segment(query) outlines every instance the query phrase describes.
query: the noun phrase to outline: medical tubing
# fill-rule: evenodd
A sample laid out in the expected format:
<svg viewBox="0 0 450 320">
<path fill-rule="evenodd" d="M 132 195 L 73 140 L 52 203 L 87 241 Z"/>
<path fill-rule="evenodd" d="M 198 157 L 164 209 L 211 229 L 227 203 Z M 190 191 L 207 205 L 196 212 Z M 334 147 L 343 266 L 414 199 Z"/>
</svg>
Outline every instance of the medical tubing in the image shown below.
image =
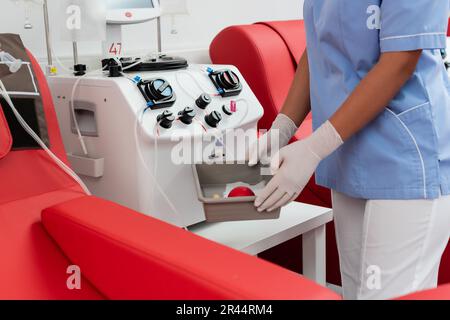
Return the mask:
<svg viewBox="0 0 450 320">
<path fill-rule="evenodd" d="M 70 168 L 51 151 L 33 130 L 27 123 L 20 114 L 15 107 L 2 81 L 0 79 L 0 93 L 8 104 L 12 110 L 19 123 L 23 128 L 50 157 L 61 169 L 75 181 L 76 181 L 87 195 L 92 195 L 88 188 L 76 173 Z"/>
<path fill-rule="evenodd" d="M 137 61 L 132 64 L 126 67 L 123 67 L 122 63 L 120 61 L 122 69 L 124 71 L 128 69 L 132 68 L 140 64 L 142 64 L 142 61 Z"/>
<path fill-rule="evenodd" d="M 191 99 L 195 101 L 196 99 L 196 97 L 192 94 L 184 87 L 179 79 L 179 75 L 181 74 L 177 73 L 176 72 L 175 77 L 177 82 L 181 88 Z"/>
<path fill-rule="evenodd" d="M 157 151 L 156 151 L 158 146 L 157 145 L 157 139 L 154 139 L 154 151 L 155 149 L 154 156 L 154 163 L 155 161 L 154 168 L 153 172 L 154 170 L 153 176 L 156 178 L 153 180 L 156 180 L 157 172 Z M 139 123 L 141 125 L 146 112 L 150 109 L 149 108 L 145 108 L 145 110 L 141 110 L 138 115 Z M 153 200 L 154 202 L 156 199 L 155 197 L 156 193 L 156 184 L 153 184 L 152 188 Z M 156 136 L 158 131 L 157 129 L 157 125 L 155 126 L 154 135 Z"/>
<path fill-rule="evenodd" d="M 153 176 L 155 177 L 155 181 L 156 179 L 158 167 L 158 151 L 157 153 L 158 147 L 158 143 L 156 137 L 154 140 L 154 151 L 155 149 L 154 156 L 154 165 Z M 143 119 L 145 115 L 145 113 L 151 108 L 147 108 L 142 112 L 139 113 L 141 114 L 139 117 L 139 123 L 142 124 Z M 158 122 L 155 128 L 154 132 L 155 138 L 158 134 L 158 130 L 157 126 L 158 126 Z M 155 197 L 156 191 L 156 187 L 154 183 L 153 188 L 153 194 Z"/>
<path fill-rule="evenodd" d="M 70 70 L 72 69 L 66 67 L 63 62 L 59 59 L 55 52 L 53 48 L 53 46 L 51 46 L 50 51 L 51 49 L 52 56 L 56 61 L 61 68 L 70 73 L 73 73 L 74 70 Z"/>
<path fill-rule="evenodd" d="M 134 134 L 135 136 L 135 142 L 139 158 L 143 165 L 145 170 L 149 173 L 158 191 L 167 203 L 171 208 L 176 217 L 182 221 L 182 215 L 178 211 L 175 206 L 171 201 L 158 182 L 154 173 L 148 166 L 142 151 L 139 139 L 138 132 L 139 125 L 141 124 L 141 115 L 143 116 L 146 111 L 147 111 L 148 107 L 145 107 L 139 110 L 136 118 Z M 158 152 L 155 150 L 155 154 Z M 156 127 L 158 124 L 156 122 Z M 153 138 L 156 140 L 156 137 Z"/>
<path fill-rule="evenodd" d="M 175 216 L 181 219 L 182 217 L 173 204 L 158 182 L 156 178 L 158 161 L 157 160 L 157 151 L 158 147 L 157 138 L 155 134 L 154 141 L 154 155 L 155 167 L 153 172 L 148 166 L 146 161 L 142 152 L 141 146 L 139 142 L 138 130 L 139 126 L 142 122 L 146 112 L 152 108 L 146 107 L 141 108 L 138 112 L 136 119 L 135 126 L 135 142 L 139 157 L 145 169 L 151 176 L 151 178 L 154 182 L 154 187 L 156 187 L 158 191 L 163 197 L 164 199 L 174 212 Z M 123 76 L 133 82 L 136 82 L 131 78 L 122 73 Z M 155 126 L 155 133 L 157 130 L 158 122 Z"/>
<path fill-rule="evenodd" d="M 157 137 L 159 136 L 159 132 L 158 127 L 159 123 L 157 123 L 155 127 L 154 133 L 155 137 L 154 142 L 154 175 L 156 181 L 159 163 L 158 158 L 158 141 Z M 155 186 L 153 186 L 153 194 L 156 195 L 155 189 L 156 190 Z M 145 110 L 144 112 L 141 121 L 141 125 L 145 114 Z M 180 215 L 178 213 L 174 213 L 178 216 Z M 173 207 L 175 206 L 173 205 L 172 205 Z"/>
<path fill-rule="evenodd" d="M 76 133 L 78 137 L 82 151 L 85 156 L 89 155 L 83 135 L 82 136 L 77 117 L 76 116 L 74 102 L 74 98 L 76 90 L 79 84 L 83 78 L 99 71 L 103 71 L 108 67 L 106 66 L 99 70 L 95 70 L 84 75 L 79 77 L 76 81 L 72 89 L 71 97 L 69 103 L 69 105 L 72 117 L 74 122 Z M 121 65 L 122 69 L 122 70 L 126 70 L 135 66 L 142 63 L 142 59 L 124 68 Z M 145 55 L 144 59 L 151 56 L 151 54 L 150 54 L 146 56 Z M 121 64 L 120 59 L 119 61 L 117 58 L 117 62 Z M 57 61 L 62 65 L 59 60 Z M 125 76 L 123 73 L 121 74 Z"/>
<path fill-rule="evenodd" d="M 248 100 L 244 98 L 239 98 L 241 99 L 236 100 L 236 104 L 240 102 L 244 102 L 246 105 L 246 111 L 244 117 L 243 115 L 240 121 L 236 126 L 240 126 L 246 119 L 250 111 L 250 104 Z"/>
<path fill-rule="evenodd" d="M 212 97 L 216 97 L 218 93 L 208 93 L 208 91 L 203 88 L 199 82 L 193 75 L 188 72 L 184 71 L 180 72 L 177 72 L 175 76 L 177 82 L 184 92 L 188 95 L 195 101 L 197 98 L 188 91 L 183 85 L 179 78 L 180 75 L 185 75 L 189 77 L 196 85 L 199 90 L 200 88 L 200 93 L 206 93 L 210 95 Z"/>
<path fill-rule="evenodd" d="M 71 96 L 69 103 L 69 106 L 74 123 L 77 136 L 84 155 L 87 156 L 89 154 L 85 143 L 84 138 L 81 132 L 78 121 L 75 111 L 74 100 L 76 90 L 79 84 L 83 78 L 96 72 L 105 70 L 106 66 L 100 70 L 95 70 L 84 75 L 79 77 L 76 81 L 72 89 Z"/>
<path fill-rule="evenodd" d="M 126 67 L 124 67 L 121 65 L 122 66 L 122 70 L 124 71 L 134 67 L 140 64 L 142 64 L 142 62 L 148 58 L 150 58 L 154 55 L 156 54 L 152 53 L 149 53 L 151 54 L 148 54 L 143 57 L 139 60 Z"/>
<path fill-rule="evenodd" d="M 76 116 L 74 102 L 74 97 L 76 89 L 78 85 L 82 78 L 83 77 L 79 77 L 76 81 L 72 89 L 71 98 L 69 102 L 69 105 L 71 113 L 74 123 L 76 132 L 84 155 L 88 157 L 88 153 L 86 145 L 84 141 L 84 138 L 81 132 L 79 125 L 78 120 Z"/>
</svg>

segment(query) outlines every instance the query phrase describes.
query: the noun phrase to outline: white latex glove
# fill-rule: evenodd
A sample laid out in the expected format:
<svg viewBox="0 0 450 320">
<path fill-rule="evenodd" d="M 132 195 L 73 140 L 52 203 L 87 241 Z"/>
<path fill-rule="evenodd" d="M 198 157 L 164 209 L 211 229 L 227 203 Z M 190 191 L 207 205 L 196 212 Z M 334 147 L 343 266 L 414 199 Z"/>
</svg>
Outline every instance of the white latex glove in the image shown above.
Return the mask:
<svg viewBox="0 0 450 320">
<path fill-rule="evenodd" d="M 312 176 L 320 162 L 331 154 L 343 144 L 342 139 L 331 123 L 328 121 L 316 131 L 308 138 L 290 145 L 280 150 L 279 155 L 274 157 L 271 164 L 272 170 L 275 174 L 264 190 L 257 197 L 255 204 L 259 212 L 266 211 L 270 212 L 282 207 L 295 200 L 303 190 Z"/>
<path fill-rule="evenodd" d="M 279 114 L 272 125 L 271 129 L 254 143 L 249 150 L 249 166 L 254 166 L 260 162 L 266 165 L 270 164 L 270 158 L 271 154 L 275 154 L 282 148 L 288 145 L 290 141 L 297 131 L 299 129 L 294 122 L 287 116 L 283 114 Z M 274 141 L 274 139 L 278 139 L 278 144 Z"/>
</svg>

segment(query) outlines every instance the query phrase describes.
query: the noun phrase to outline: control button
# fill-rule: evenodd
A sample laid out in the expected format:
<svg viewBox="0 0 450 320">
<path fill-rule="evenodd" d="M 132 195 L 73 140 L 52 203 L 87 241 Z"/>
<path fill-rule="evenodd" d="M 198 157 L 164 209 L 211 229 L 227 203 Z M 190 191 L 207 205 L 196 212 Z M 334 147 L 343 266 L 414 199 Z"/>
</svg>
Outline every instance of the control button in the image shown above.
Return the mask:
<svg viewBox="0 0 450 320">
<path fill-rule="evenodd" d="M 142 80 L 136 83 L 139 90 L 145 99 L 147 103 L 151 104 L 153 110 L 172 107 L 176 101 L 176 94 L 173 88 L 168 81 L 160 78 L 149 80 Z"/>
<path fill-rule="evenodd" d="M 199 108 L 204 110 L 205 109 L 211 104 L 212 100 L 209 94 L 203 94 L 196 100 L 196 104 Z"/>
<path fill-rule="evenodd" d="M 227 70 L 222 72 L 218 75 L 221 85 L 222 83 L 223 88 L 230 90 L 238 88 L 240 84 L 240 80 L 236 74 L 232 71 L 231 70 Z"/>
<path fill-rule="evenodd" d="M 174 118 L 173 113 L 167 110 L 165 111 L 157 117 L 157 120 L 160 126 L 166 129 L 170 129 L 172 127 L 174 120 L 175 122 L 175 116 Z"/>
<path fill-rule="evenodd" d="M 117 65 L 111 65 L 109 68 L 109 77 L 121 77 L 122 75 L 122 70 L 121 66 Z"/>
<path fill-rule="evenodd" d="M 223 105 L 222 110 L 226 115 L 231 116 L 233 115 L 233 112 L 230 107 L 229 107 L 225 105 Z"/>
<path fill-rule="evenodd" d="M 205 121 L 210 127 L 215 128 L 216 128 L 221 121 L 222 120 L 222 116 L 219 111 L 214 111 L 210 114 L 205 116 Z"/>
<path fill-rule="evenodd" d="M 74 75 L 77 76 L 83 76 L 85 75 L 87 70 L 87 66 L 83 64 L 78 64 L 74 66 Z"/>
<path fill-rule="evenodd" d="M 180 121 L 187 125 L 190 125 L 194 119 L 196 115 L 195 110 L 190 107 L 188 107 L 178 113 L 179 117 L 180 115 Z"/>
<path fill-rule="evenodd" d="M 169 83 L 167 81 L 160 79 L 156 79 L 146 84 L 145 89 L 146 94 L 150 97 L 154 98 L 154 100 L 158 101 L 171 99 L 173 96 L 173 90 Z"/>
</svg>

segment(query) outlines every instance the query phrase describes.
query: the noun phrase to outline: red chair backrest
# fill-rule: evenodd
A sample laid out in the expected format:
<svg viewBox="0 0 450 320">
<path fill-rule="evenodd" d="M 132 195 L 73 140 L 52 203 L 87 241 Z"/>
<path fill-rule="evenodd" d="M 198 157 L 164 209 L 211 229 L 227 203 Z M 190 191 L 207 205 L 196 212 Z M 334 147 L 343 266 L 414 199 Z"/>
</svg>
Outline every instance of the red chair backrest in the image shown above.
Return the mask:
<svg viewBox="0 0 450 320">
<path fill-rule="evenodd" d="M 450 37 L 450 18 L 449 20 L 449 24 L 447 32 L 447 36 Z"/>
<path fill-rule="evenodd" d="M 65 188 L 73 187 L 77 184 L 61 170 L 48 156 L 43 150 L 13 150 L 1 158 L 0 156 L 0 205 L 9 202 Z M 67 159 L 62 141 L 52 98 L 45 76 L 35 58 L 28 51 L 28 55 L 37 80 L 37 84 L 40 90 L 47 126 L 50 143 L 50 149 L 62 160 L 67 163 Z M 0 121 L 0 131 L 6 132 L 6 125 Z M 4 108 L 10 108 L 7 104 Z"/>
<path fill-rule="evenodd" d="M 306 46 L 304 27 L 303 21 L 297 20 L 293 21 L 270 22 L 251 25 L 235 26 L 227 28 L 218 34 L 210 46 L 210 54 L 213 64 L 233 64 L 239 69 L 265 109 L 265 114 L 259 123 L 260 129 L 269 129 L 273 121 L 278 114 L 285 100 L 296 71 L 297 63 Z"/>
</svg>

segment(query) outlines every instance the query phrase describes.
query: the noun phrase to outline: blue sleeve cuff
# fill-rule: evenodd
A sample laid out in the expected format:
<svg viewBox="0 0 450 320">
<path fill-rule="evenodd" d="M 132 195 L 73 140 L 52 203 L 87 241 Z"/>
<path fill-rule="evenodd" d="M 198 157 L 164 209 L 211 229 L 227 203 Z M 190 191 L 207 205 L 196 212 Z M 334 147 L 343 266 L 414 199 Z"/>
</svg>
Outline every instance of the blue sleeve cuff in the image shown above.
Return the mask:
<svg viewBox="0 0 450 320">
<path fill-rule="evenodd" d="M 423 50 L 440 49 L 446 49 L 446 33 L 427 33 L 429 34 L 410 35 L 400 36 L 396 36 L 381 38 L 380 41 L 381 52 L 411 51 L 423 49 Z"/>
</svg>

